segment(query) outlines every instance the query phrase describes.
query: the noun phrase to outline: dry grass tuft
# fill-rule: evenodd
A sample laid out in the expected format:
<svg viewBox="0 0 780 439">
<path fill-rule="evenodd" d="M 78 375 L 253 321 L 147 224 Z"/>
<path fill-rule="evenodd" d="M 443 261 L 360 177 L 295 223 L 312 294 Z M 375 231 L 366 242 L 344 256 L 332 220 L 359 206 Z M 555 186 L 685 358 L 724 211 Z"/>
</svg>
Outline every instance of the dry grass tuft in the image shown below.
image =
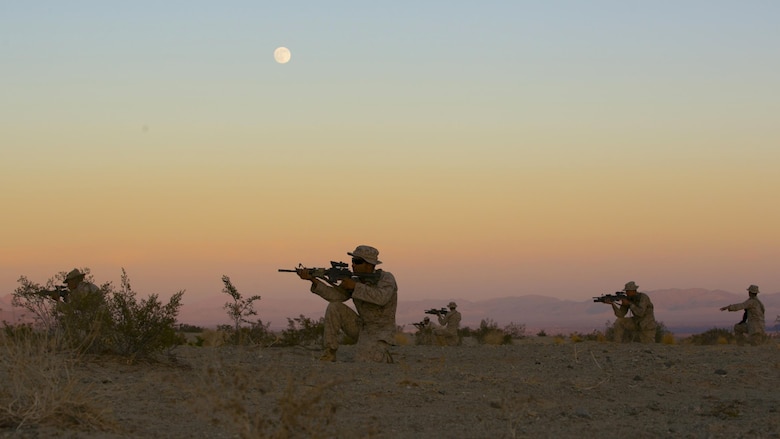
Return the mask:
<svg viewBox="0 0 780 439">
<path fill-rule="evenodd" d="M 401 346 L 405 346 L 410 344 L 410 340 L 408 335 L 402 332 L 396 332 L 394 336 L 394 341 L 396 345 Z"/>
<path fill-rule="evenodd" d="M 672 345 L 676 344 L 675 336 L 671 333 L 665 333 L 662 338 L 661 343 L 667 345 Z"/>
<path fill-rule="evenodd" d="M 506 335 L 503 331 L 499 330 L 491 330 L 484 334 L 483 343 L 490 345 L 499 345 L 506 344 Z"/>
<path fill-rule="evenodd" d="M 553 343 L 557 345 L 560 345 L 565 343 L 565 338 L 562 336 L 555 336 L 553 339 Z"/>
<path fill-rule="evenodd" d="M 90 385 L 77 380 L 74 375 L 74 365 L 77 360 L 71 353 L 61 350 L 62 342 L 59 337 L 32 333 L 11 335 L 5 333 L 0 338 L 0 427 L 20 429 L 26 427 L 39 425 L 97 431 L 112 431 L 117 429 L 110 412 L 100 402 L 95 400 Z"/>
<path fill-rule="evenodd" d="M 202 345 L 205 347 L 210 347 L 223 346 L 226 342 L 229 336 L 228 334 L 223 331 L 220 331 L 208 329 L 204 329 L 200 334 L 199 337 L 203 339 Z"/>
<path fill-rule="evenodd" d="M 197 411 L 211 418 L 212 422 L 231 430 L 240 438 L 259 438 L 285 439 L 298 437 L 315 438 L 346 437 L 372 437 L 375 433 L 372 428 L 348 423 L 340 423 L 336 413 L 342 405 L 338 394 L 334 389 L 341 381 L 328 378 L 320 379 L 309 371 L 296 376 L 294 371 L 268 365 L 258 367 L 250 361 L 240 360 L 228 363 L 220 358 L 215 358 L 214 362 L 199 373 L 201 384 L 197 386 L 193 400 Z"/>
</svg>

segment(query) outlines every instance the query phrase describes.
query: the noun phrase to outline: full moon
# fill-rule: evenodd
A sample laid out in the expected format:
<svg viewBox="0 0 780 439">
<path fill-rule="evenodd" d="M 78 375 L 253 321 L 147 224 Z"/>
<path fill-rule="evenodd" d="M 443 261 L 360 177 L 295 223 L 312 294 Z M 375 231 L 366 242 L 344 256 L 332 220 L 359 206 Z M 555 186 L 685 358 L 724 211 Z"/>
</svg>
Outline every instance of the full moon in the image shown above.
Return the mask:
<svg viewBox="0 0 780 439">
<path fill-rule="evenodd" d="M 291 53 L 289 49 L 285 47 L 279 47 L 274 50 L 274 58 L 277 63 L 284 64 L 290 61 L 291 57 Z"/>
</svg>

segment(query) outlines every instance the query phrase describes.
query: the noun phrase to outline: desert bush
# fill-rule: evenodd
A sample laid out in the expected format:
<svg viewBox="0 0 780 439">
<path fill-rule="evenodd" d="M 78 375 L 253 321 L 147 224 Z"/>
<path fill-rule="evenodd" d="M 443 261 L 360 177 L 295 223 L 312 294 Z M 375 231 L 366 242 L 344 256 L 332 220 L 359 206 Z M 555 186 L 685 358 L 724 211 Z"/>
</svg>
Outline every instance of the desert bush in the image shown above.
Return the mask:
<svg viewBox="0 0 780 439">
<path fill-rule="evenodd" d="M 511 322 L 503 327 L 503 331 L 509 335 L 513 338 L 521 339 L 525 337 L 526 328 L 526 324 L 514 323 L 516 322 Z"/>
<path fill-rule="evenodd" d="M 287 318 L 288 322 L 288 327 L 282 331 L 280 339 L 277 344 L 281 346 L 318 345 L 322 345 L 324 334 L 324 316 L 316 321 L 301 314 L 296 318 Z M 350 340 L 344 340 L 346 343 Z"/>
<path fill-rule="evenodd" d="M 684 340 L 684 342 L 696 345 L 707 345 L 730 344 L 736 341 L 735 336 L 729 330 L 721 328 L 713 328 L 703 333 L 691 335 Z"/>
<path fill-rule="evenodd" d="M 245 299 L 233 284 L 228 276 L 222 275 L 222 281 L 224 285 L 222 292 L 229 295 L 233 302 L 226 302 L 223 307 L 226 310 L 228 315 L 234 323 L 233 331 L 231 335 L 230 341 L 235 344 L 242 344 L 248 341 L 244 338 L 250 331 L 242 331 L 241 323 L 252 323 L 247 320 L 248 316 L 258 315 L 254 308 L 254 302 L 260 300 L 262 296 L 254 295 Z M 261 327 L 261 333 L 263 329 L 268 329 Z"/>
<path fill-rule="evenodd" d="M 539 337 L 546 337 L 547 335 L 546 331 L 543 329 L 536 334 Z"/>
<path fill-rule="evenodd" d="M 594 330 L 589 333 L 581 333 L 576 331 L 571 333 L 569 337 L 572 342 L 593 341 L 597 341 L 601 342 L 606 341 L 606 337 L 602 331 Z"/>
<path fill-rule="evenodd" d="M 131 286 L 126 272 L 123 268 L 120 289 L 115 291 L 109 283 L 103 284 L 95 294 L 70 295 L 67 302 L 56 301 L 41 295 L 41 285 L 32 283 L 23 276 L 19 280 L 20 286 L 14 291 L 12 300 L 15 305 L 34 312 L 33 325 L 49 335 L 61 335 L 60 340 L 63 346 L 76 350 L 80 353 L 111 353 L 135 358 L 147 356 L 184 342 L 183 337 L 175 331 L 176 317 L 181 306 L 182 291 L 173 295 L 167 304 L 160 303 L 157 295 L 153 294 L 139 302 Z M 65 276 L 64 271 L 48 281 L 46 285 L 55 285 L 55 279 L 62 281 Z M 83 269 L 86 274 L 90 269 Z"/>
<path fill-rule="evenodd" d="M 655 340 L 656 343 L 660 343 L 669 335 L 673 340 L 673 335 L 667 328 L 663 322 L 657 320 L 657 325 L 656 329 Z"/>
<path fill-rule="evenodd" d="M 183 337 L 177 333 L 175 324 L 184 291 L 180 291 L 174 294 L 166 305 L 160 302 L 157 295 L 153 294 L 139 302 L 136 298 L 136 293 L 132 290 L 129 279 L 124 269 L 122 269 L 121 286 L 119 290 L 110 295 L 108 302 L 110 317 L 108 330 L 111 350 L 120 355 L 132 358 L 141 357 L 148 357 L 167 348 L 184 343 Z"/>
<path fill-rule="evenodd" d="M 184 323 L 181 323 L 177 325 L 177 329 L 179 332 L 188 333 L 199 333 L 203 332 L 204 328 L 194 325 L 192 325 Z"/>
<path fill-rule="evenodd" d="M 497 323 L 491 319 L 481 319 L 480 326 L 477 330 L 473 330 L 469 327 L 460 328 L 458 332 L 461 339 L 464 337 L 471 337 L 475 339 L 480 343 L 495 345 L 508 344 L 512 344 L 512 335 L 499 328 Z"/>
<path fill-rule="evenodd" d="M 105 404 L 95 398 L 95 393 L 91 385 L 76 378 L 73 372 L 74 365 L 77 361 L 74 351 L 64 348 L 61 334 L 53 335 L 40 331 L 31 331 L 28 325 L 16 327 L 6 324 L 0 340 L 0 427 L 19 429 L 26 426 L 47 425 L 62 428 L 98 431 L 113 431 L 116 426 L 110 412 L 105 408 Z"/>
</svg>

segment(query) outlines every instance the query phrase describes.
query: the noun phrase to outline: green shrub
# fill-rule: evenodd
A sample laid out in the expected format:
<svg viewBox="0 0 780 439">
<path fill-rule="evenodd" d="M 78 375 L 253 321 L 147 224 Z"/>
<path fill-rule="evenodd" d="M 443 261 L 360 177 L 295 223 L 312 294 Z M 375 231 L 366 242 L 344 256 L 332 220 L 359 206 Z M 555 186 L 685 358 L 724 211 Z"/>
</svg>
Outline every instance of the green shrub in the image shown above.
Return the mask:
<svg viewBox="0 0 780 439">
<path fill-rule="evenodd" d="M 110 313 L 110 346 L 114 352 L 120 355 L 130 357 L 146 357 L 170 347 L 183 343 L 182 337 L 177 333 L 175 324 L 177 315 L 180 308 L 183 291 L 179 291 L 172 296 L 167 305 L 160 302 L 157 295 L 153 294 L 138 302 L 130 286 L 129 280 L 123 268 L 121 289 L 111 295 L 108 301 L 108 309 Z"/>
<path fill-rule="evenodd" d="M 460 337 L 471 337 L 475 339 L 480 343 L 497 345 L 502 344 L 511 344 L 513 336 L 504 330 L 499 328 L 497 323 L 491 319 L 481 319 L 480 326 L 477 330 L 473 330 L 469 327 L 460 328 L 458 332 Z M 523 330 L 524 332 L 524 325 L 522 325 Z"/>
<path fill-rule="evenodd" d="M 298 318 L 287 318 L 288 322 L 288 327 L 283 330 L 278 344 L 282 346 L 293 346 L 317 344 L 322 345 L 324 334 L 324 316 L 316 321 L 301 314 Z"/>
<path fill-rule="evenodd" d="M 231 298 L 232 302 L 226 302 L 223 307 L 234 324 L 228 340 L 234 344 L 243 344 L 251 341 L 251 337 L 247 338 L 249 331 L 241 327 L 241 323 L 252 323 L 247 320 L 248 316 L 258 315 L 254 308 L 254 302 L 260 300 L 262 296 L 256 295 L 245 298 L 242 295 L 232 283 L 228 276 L 223 275 L 222 279 L 224 286 L 222 292 L 229 295 Z M 266 330 L 268 328 L 260 328 Z"/>
</svg>

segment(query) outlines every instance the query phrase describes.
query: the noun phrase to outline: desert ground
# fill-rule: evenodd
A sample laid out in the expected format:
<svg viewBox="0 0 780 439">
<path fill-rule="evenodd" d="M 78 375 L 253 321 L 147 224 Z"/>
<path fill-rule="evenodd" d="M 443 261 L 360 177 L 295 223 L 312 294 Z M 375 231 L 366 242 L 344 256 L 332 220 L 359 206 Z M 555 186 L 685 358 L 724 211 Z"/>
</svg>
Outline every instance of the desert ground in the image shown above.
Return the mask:
<svg viewBox="0 0 780 439">
<path fill-rule="evenodd" d="M 395 364 L 354 363 L 354 346 L 343 346 L 336 364 L 317 361 L 320 351 L 312 348 L 208 347 L 178 346 L 158 361 L 129 364 L 124 360 L 101 357 L 77 360 L 68 369 L 79 390 L 81 416 L 71 420 L 55 418 L 0 429 L 0 437 L 43 438 L 295 438 L 299 437 L 380 438 L 610 438 L 780 438 L 780 347 L 775 340 L 763 346 L 660 344 L 647 345 L 532 337 L 507 345 L 479 345 L 467 342 L 455 347 L 401 345 L 394 348 Z"/>
</svg>

